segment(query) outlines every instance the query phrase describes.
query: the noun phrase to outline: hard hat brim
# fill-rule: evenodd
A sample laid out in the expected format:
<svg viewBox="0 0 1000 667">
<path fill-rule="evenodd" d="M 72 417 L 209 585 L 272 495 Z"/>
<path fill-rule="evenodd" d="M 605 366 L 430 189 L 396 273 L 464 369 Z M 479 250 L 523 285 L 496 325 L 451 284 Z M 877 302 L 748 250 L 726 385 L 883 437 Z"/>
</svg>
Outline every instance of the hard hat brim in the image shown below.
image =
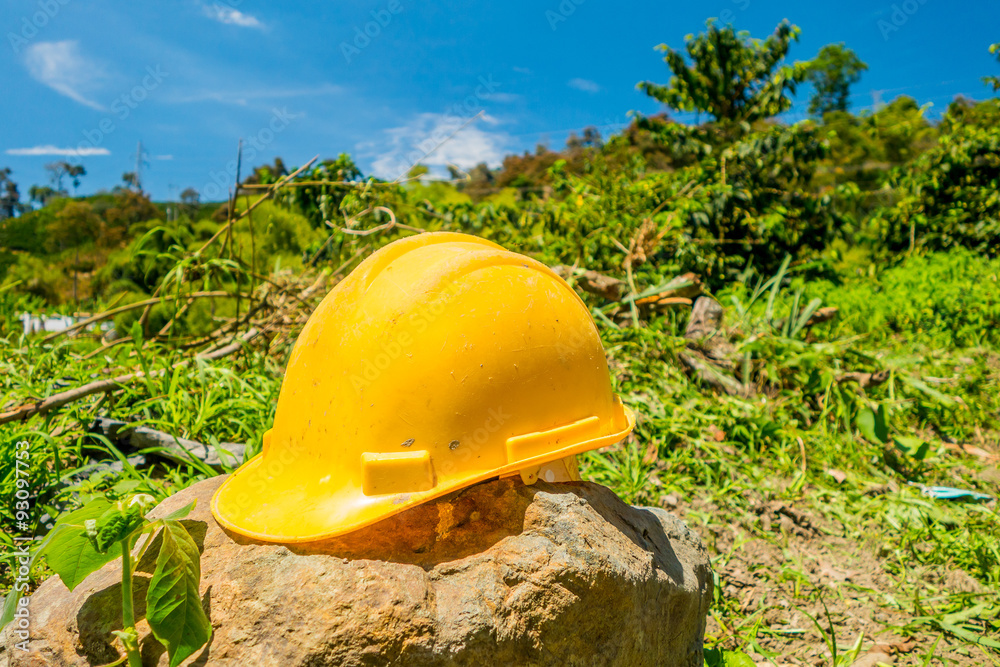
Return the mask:
<svg viewBox="0 0 1000 667">
<path fill-rule="evenodd" d="M 616 399 L 617 413 L 609 426 L 612 432 L 536 456 L 512 462 L 500 468 L 451 478 L 429 490 L 420 492 L 366 496 L 353 486 L 343 487 L 318 494 L 302 485 L 300 480 L 291 475 L 282 475 L 280 462 L 270 470 L 266 469 L 263 454 L 258 455 L 233 472 L 214 494 L 211 505 L 213 515 L 223 528 L 246 537 L 266 542 L 287 543 L 313 542 L 333 538 L 370 525 L 424 502 L 440 497 L 477 483 L 576 454 L 612 445 L 624 439 L 634 428 L 635 418 L 631 410 Z"/>
</svg>

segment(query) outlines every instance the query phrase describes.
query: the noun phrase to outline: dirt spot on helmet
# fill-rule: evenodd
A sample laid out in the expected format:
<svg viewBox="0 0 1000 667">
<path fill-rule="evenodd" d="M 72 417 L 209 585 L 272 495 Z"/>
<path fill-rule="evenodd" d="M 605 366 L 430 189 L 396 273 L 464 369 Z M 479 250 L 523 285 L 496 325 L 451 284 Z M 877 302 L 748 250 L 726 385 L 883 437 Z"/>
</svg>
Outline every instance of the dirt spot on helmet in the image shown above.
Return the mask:
<svg viewBox="0 0 1000 667">
<path fill-rule="evenodd" d="M 400 446 L 406 448 L 411 446 L 415 443 L 415 439 L 414 438 L 410 438 L 402 442 Z"/>
<path fill-rule="evenodd" d="M 460 441 L 458 440 L 454 440 L 449 443 L 449 447 L 452 451 L 456 450 L 459 446 L 460 445 Z"/>
</svg>

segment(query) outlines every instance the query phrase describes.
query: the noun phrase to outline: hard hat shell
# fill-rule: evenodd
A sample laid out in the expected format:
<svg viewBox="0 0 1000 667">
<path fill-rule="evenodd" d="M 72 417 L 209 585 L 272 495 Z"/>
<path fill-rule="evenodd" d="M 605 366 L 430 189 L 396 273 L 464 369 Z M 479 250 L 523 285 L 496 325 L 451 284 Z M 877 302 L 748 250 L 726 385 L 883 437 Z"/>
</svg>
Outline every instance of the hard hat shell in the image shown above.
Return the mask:
<svg viewBox="0 0 1000 667">
<path fill-rule="evenodd" d="M 634 417 L 613 392 L 600 336 L 587 308 L 577 294 L 544 264 L 477 237 L 453 233 L 425 233 L 393 242 L 370 256 L 324 298 L 304 327 L 289 358 L 272 429 L 263 435 L 263 452 L 244 464 L 218 489 L 212 501 L 213 515 L 224 528 L 259 540 L 289 543 L 314 541 L 348 533 L 426 501 L 490 478 L 538 469 L 539 465 L 620 441 L 633 429 Z"/>
</svg>

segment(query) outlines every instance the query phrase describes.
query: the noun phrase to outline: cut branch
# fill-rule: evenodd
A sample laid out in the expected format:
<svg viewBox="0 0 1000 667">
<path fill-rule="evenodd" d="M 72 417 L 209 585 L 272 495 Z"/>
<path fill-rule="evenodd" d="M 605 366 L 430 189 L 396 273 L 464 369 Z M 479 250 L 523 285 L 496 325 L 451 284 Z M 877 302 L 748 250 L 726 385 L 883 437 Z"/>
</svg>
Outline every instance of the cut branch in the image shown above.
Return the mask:
<svg viewBox="0 0 1000 667">
<path fill-rule="evenodd" d="M 8 412 L 0 413 L 0 424 L 27 419 L 35 415 L 46 413 L 91 395 L 115 390 L 145 376 L 144 372 L 136 372 L 102 380 L 95 381 L 79 387 L 54 394 L 35 403 L 22 405 Z M 240 349 L 243 343 L 248 342 L 258 335 L 258 329 L 251 329 L 242 335 L 238 341 L 207 354 L 197 354 L 191 359 L 185 359 L 173 365 L 171 369 L 182 367 L 197 359 L 209 361 L 224 357 Z M 166 369 L 161 369 L 150 375 L 162 375 Z"/>
<path fill-rule="evenodd" d="M 199 292 L 177 295 L 169 295 L 147 299 L 115 308 L 92 316 L 75 324 L 68 328 L 49 335 L 42 339 L 43 344 L 61 336 L 115 316 L 128 311 L 146 307 L 150 307 L 162 302 L 180 299 L 213 298 L 235 296 L 225 291 L 213 291 L 211 292 Z"/>
</svg>

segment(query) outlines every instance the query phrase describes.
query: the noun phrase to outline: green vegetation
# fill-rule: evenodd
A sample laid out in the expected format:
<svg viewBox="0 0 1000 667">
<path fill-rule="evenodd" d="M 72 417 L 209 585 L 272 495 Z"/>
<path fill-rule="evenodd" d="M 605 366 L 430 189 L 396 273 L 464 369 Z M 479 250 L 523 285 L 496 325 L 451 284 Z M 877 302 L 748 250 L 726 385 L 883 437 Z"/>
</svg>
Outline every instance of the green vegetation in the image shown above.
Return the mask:
<svg viewBox="0 0 1000 667">
<path fill-rule="evenodd" d="M 822 48 L 817 57 L 810 65 L 807 79 L 815 86 L 815 92 L 810 101 L 809 113 L 818 116 L 835 111 L 844 112 L 848 111 L 850 87 L 859 81 L 862 73 L 867 70 L 867 65 L 842 43 L 828 45 Z"/>
<path fill-rule="evenodd" d="M 44 558 L 46 563 L 71 591 L 89 575 L 115 559 L 124 557 L 122 569 L 122 602 L 123 630 L 112 632 L 122 641 L 129 667 L 142 667 L 134 609 L 132 570 L 154 542 L 153 535 L 157 534 L 156 566 L 146 593 L 146 617 L 154 634 L 167 648 L 170 667 L 175 667 L 203 646 L 211 635 L 211 625 L 202 607 L 199 591 L 200 571 L 200 556 L 197 544 L 180 521 L 193 509 L 193 503 L 158 520 L 150 521 L 144 517 L 157 501 L 149 494 L 137 494 L 113 503 L 103 498 L 96 498 L 80 509 L 64 514 L 34 554 L 33 559 Z M 17 594 L 6 597 L 1 625 L 13 620 L 21 599 Z M 141 536 L 145 538 L 134 560 L 131 554 Z"/>
<path fill-rule="evenodd" d="M 895 653 L 896 664 L 1000 665 L 1000 547 L 997 502 L 923 496 L 934 485 L 1000 496 L 1000 158 L 1000 111 L 997 101 L 956 100 L 936 123 L 913 99 L 899 98 L 872 113 L 851 114 L 844 103 L 864 65 L 842 45 L 827 46 L 814 63 L 783 64 L 798 29 L 784 23 L 764 41 L 709 23 L 706 33 L 688 39 L 688 59 L 666 47 L 671 83 L 640 87 L 676 110 L 702 110 L 714 119 L 697 127 L 677 124 L 664 115 L 638 118 L 620 134 L 603 140 L 591 129 L 562 150 L 510 156 L 499 171 L 482 166 L 440 182 L 418 167 L 405 182 L 367 180 L 347 155 L 308 166 L 292 177 L 282 163 L 257 168 L 233 204 L 201 205 L 193 192 L 170 213 L 130 188 L 79 199 L 53 194 L 44 207 L 0 220 L 0 409 L 25 416 L 0 424 L 0 521 L 15 526 L 17 479 L 29 479 L 33 502 L 20 535 L 45 535 L 54 520 L 97 498 L 111 503 L 141 492 L 159 500 L 218 471 L 196 459 L 138 467 L 110 440 L 89 430 L 96 415 L 137 423 L 207 443 L 244 442 L 253 456 L 271 419 L 287 353 L 308 313 L 336 280 L 385 243 L 420 231 L 452 230 L 480 235 L 553 266 L 562 265 L 595 314 L 619 392 L 639 416 L 635 434 L 619 446 L 584 456 L 585 478 L 607 484 L 629 502 L 674 508 L 704 537 L 718 577 L 706 663 L 732 665 L 778 657 L 810 664 L 847 665 L 875 643 Z M 73 336 L 22 335 L 19 313 L 77 307 L 113 312 L 117 339 L 88 330 Z M 685 336 L 691 310 L 669 284 L 689 271 L 724 309 L 724 320 L 708 340 Z M 105 378 L 138 373 L 114 391 L 102 391 L 35 415 L 32 407 L 46 397 Z M 774 119 L 807 76 L 817 86 L 813 119 L 789 126 Z M 3 533 L 0 588 L 15 583 L 14 535 Z M 620 296 L 585 290 L 585 269 L 621 280 Z M 194 354 L 243 340 L 239 353 L 209 359 Z M 18 442 L 29 443 L 25 475 L 14 462 Z M 32 584 L 50 572 L 39 566 Z"/>
<path fill-rule="evenodd" d="M 664 59 L 674 76 L 666 87 L 645 81 L 639 85 L 647 94 L 677 110 L 707 112 L 718 122 L 751 122 L 769 118 L 787 110 L 792 105 L 788 93 L 794 93 L 797 85 L 806 77 L 807 69 L 803 64 L 783 65 L 792 40 L 797 42 L 800 30 L 786 21 L 779 24 L 774 33 L 765 40 L 751 40 L 746 32 L 737 33 L 731 26 L 720 27 L 710 18 L 706 33 L 687 37 L 686 50 L 692 62 L 688 64 L 680 53 L 663 44 L 657 48 L 666 54 Z"/>
</svg>

